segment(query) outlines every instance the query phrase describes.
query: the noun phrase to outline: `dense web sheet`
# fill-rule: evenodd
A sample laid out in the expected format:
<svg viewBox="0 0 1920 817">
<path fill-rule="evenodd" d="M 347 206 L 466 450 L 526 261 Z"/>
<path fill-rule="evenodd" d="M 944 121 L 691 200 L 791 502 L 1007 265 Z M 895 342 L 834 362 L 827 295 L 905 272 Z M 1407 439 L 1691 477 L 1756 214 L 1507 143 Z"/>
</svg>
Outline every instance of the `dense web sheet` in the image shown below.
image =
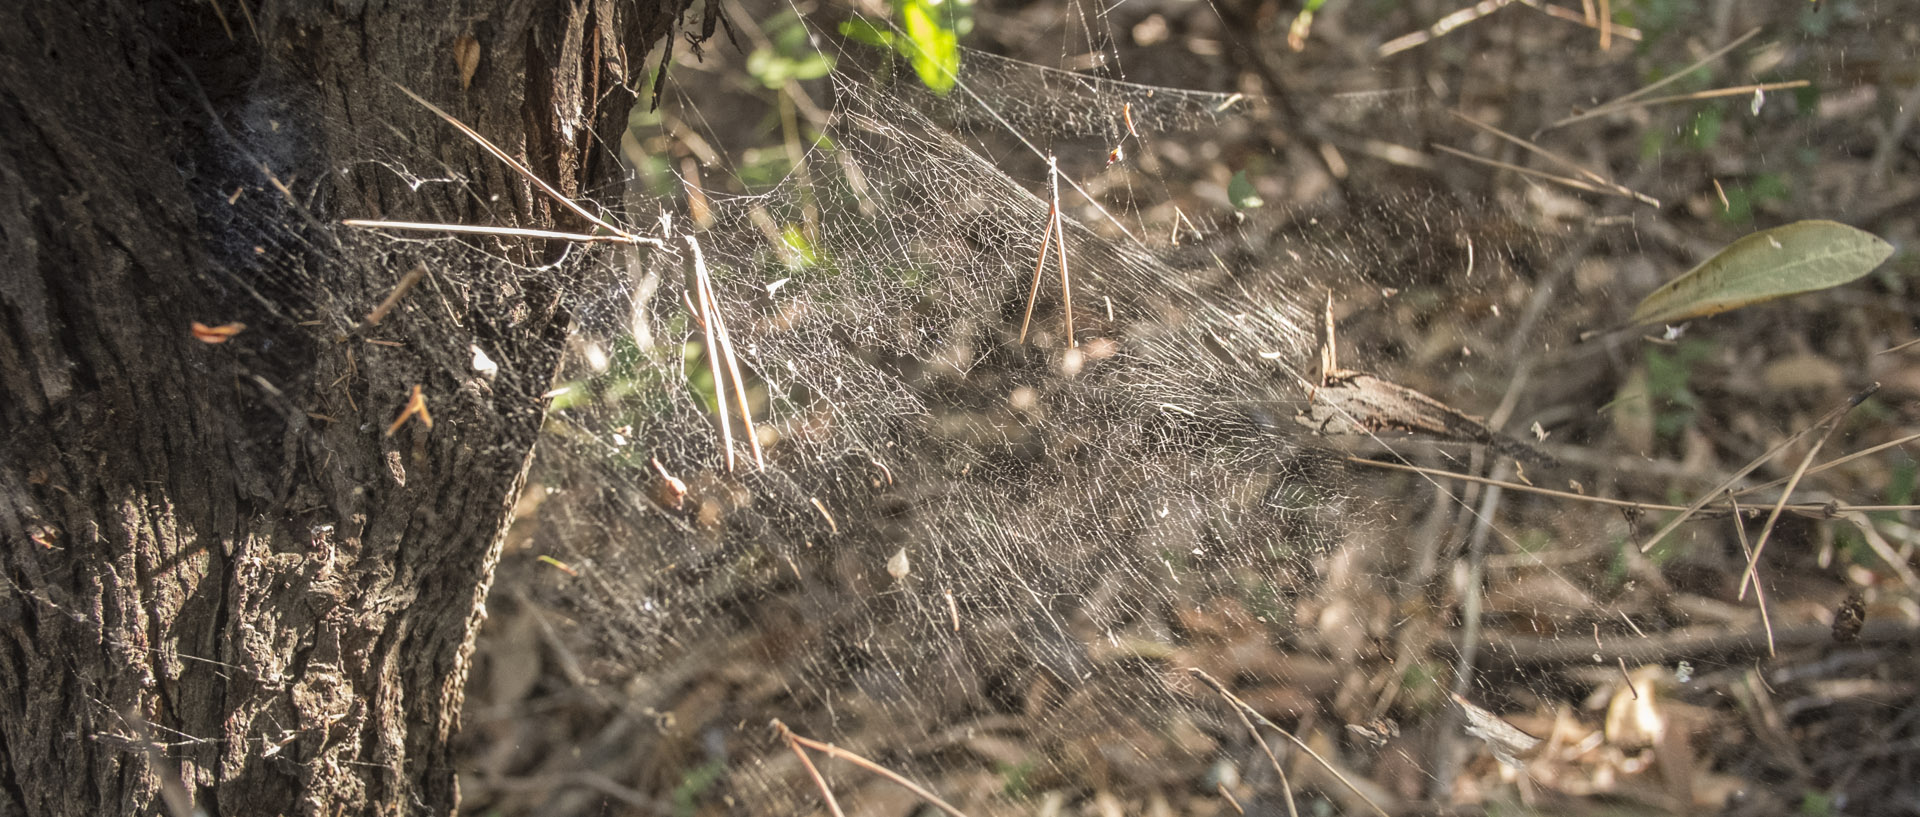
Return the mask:
<svg viewBox="0 0 1920 817">
<path fill-rule="evenodd" d="M 762 730 L 773 715 L 803 735 L 840 742 L 913 778 L 1000 787 L 1009 779 L 1150 791 L 1219 762 L 1222 745 L 1246 745 L 1231 715 L 1180 670 L 1200 663 L 1223 677 L 1324 688 L 1326 667 L 1240 666 L 1213 652 L 1285 623 L 1349 515 L 1344 473 L 1293 420 L 1316 376 L 1317 326 L 1327 287 L 1418 275 L 1408 255 L 1457 244 L 1466 220 L 1430 202 L 1378 208 L 1371 224 L 1334 228 L 1309 220 L 1225 229 L 1136 202 L 1137 188 L 1107 181 L 1098 207 L 1073 192 L 1094 184 L 1131 119 L 1143 139 L 1172 140 L 1242 123 L 1243 97 L 1132 85 L 969 53 L 959 88 L 942 99 L 905 77 L 875 78 L 842 63 L 828 138 L 779 184 L 747 196 L 700 190 L 701 213 L 669 218 L 666 249 L 630 260 L 622 295 L 580 333 L 581 360 L 557 401 L 542 459 L 539 545 L 581 574 L 544 598 L 593 630 L 614 676 L 629 679 L 623 708 L 659 719 L 648 757 L 724 765 L 727 793 L 745 813 L 801 813 L 820 801 L 798 763 Z M 757 469 L 733 417 L 735 468 L 727 471 L 703 326 L 692 316 L 696 243 L 743 372 L 767 467 Z M 1057 263 L 1045 263 L 1028 341 L 1018 341 L 1049 208 L 1044 150 L 1059 150 L 1077 346 L 1067 346 Z M 831 774 L 847 791 L 891 784 Z M 1025 182 L 1007 174 L 1010 163 L 1043 174 Z M 1183 638 L 1213 646 L 1167 655 Z M 1198 607 L 1226 603 L 1220 625 Z"/>
<path fill-rule="evenodd" d="M 1228 750 L 1249 740 L 1221 701 L 1182 671 L 1192 665 L 1265 695 L 1260 710 L 1306 717 L 1342 674 L 1324 660 L 1274 663 L 1263 643 L 1293 631 L 1298 600 L 1325 587 L 1328 556 L 1356 513 L 1345 468 L 1294 420 L 1317 383 L 1321 312 L 1330 287 L 1377 291 L 1477 264 L 1481 281 L 1508 281 L 1528 239 L 1484 241 L 1470 262 L 1475 217 L 1437 200 L 1358 206 L 1358 221 L 1189 215 L 1170 204 L 1162 150 L 1110 161 L 1112 147 L 1247 127 L 1255 98 L 1130 84 L 969 52 L 956 90 L 936 97 L 903 72 L 869 74 L 858 54 L 842 54 L 822 137 L 776 181 L 743 192 L 701 188 L 689 177 L 671 197 L 633 196 L 617 210 L 628 228 L 662 243 L 621 253 L 578 247 L 547 251 L 543 266 L 483 249 L 503 242 L 410 236 L 403 240 L 461 256 L 493 256 L 444 286 L 483 292 L 534 280 L 554 289 L 576 317 L 575 353 L 558 384 L 531 490 L 529 548 L 562 564 L 529 599 L 560 612 L 598 649 L 582 672 L 610 683 L 623 726 L 582 751 L 627 753 L 657 771 L 660 792 L 702 769 L 724 772 L 724 796 L 742 813 L 804 813 L 821 802 L 798 762 L 765 729 L 774 716 L 802 735 L 839 742 L 908 776 L 965 789 L 955 796 L 990 810 L 996 796 L 1063 783 L 1106 790 L 1203 789 L 1260 770 Z M 1069 346 L 1058 256 L 1036 268 L 1055 187 L 1048 160 L 1061 168 L 1058 185 L 1076 341 Z M 892 785 L 836 770 L 828 778 L 849 798 Z M 448 367 L 472 371 L 484 347 L 448 341 Z M 396 159 L 390 165 L 424 184 L 459 183 Z M 731 345 L 740 387 L 714 354 Z M 1018 337 L 1037 287 L 1028 338 Z M 737 415 L 743 390 L 754 430 Z"/>
</svg>

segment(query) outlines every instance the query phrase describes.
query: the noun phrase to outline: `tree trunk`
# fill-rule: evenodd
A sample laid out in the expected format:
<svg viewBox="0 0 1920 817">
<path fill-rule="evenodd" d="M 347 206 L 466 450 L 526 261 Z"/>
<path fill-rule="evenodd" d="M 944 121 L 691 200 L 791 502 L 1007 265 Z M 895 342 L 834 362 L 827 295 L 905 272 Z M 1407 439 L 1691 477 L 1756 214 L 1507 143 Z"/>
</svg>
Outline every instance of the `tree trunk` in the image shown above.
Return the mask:
<svg viewBox="0 0 1920 817">
<path fill-rule="evenodd" d="M 689 0 L 626 6 L 604 1 L 475 4 L 169 0 L 146 4 L 33 0 L 0 11 L 0 493 L 0 814 L 117 815 L 167 811 L 250 814 L 452 813 L 458 800 L 449 743 L 502 532 L 525 472 L 569 319 L 554 278 L 588 269 L 587 253 L 518 242 L 404 242 L 338 225 L 353 217 L 579 229 L 522 180 L 394 88 L 398 81 L 467 122 L 569 192 L 613 177 L 618 143 L 646 47 L 667 33 Z M 410 269 L 428 274 L 377 327 L 364 320 Z M 194 323 L 246 325 L 223 344 L 195 338 Z M 388 433 L 417 386 L 434 423 L 415 417 Z M 473 367 L 475 346 L 500 366 L 491 378 Z M 478 53 L 468 86 L 461 58 Z"/>
</svg>

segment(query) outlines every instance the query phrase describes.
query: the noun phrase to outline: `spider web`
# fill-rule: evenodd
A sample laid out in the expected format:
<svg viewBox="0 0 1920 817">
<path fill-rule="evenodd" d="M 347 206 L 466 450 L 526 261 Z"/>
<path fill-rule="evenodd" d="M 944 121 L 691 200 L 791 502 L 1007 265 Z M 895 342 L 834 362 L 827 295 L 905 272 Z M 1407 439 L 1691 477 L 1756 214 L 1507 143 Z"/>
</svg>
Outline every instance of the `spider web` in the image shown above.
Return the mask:
<svg viewBox="0 0 1920 817">
<path fill-rule="evenodd" d="M 954 92 L 935 96 L 904 71 L 874 75 L 871 55 L 841 53 L 826 136 L 777 182 L 744 193 L 687 186 L 699 209 L 647 199 L 628 211 L 668 210 L 666 248 L 632 257 L 596 321 L 586 322 L 541 450 L 539 523 L 528 547 L 564 562 L 577 577 L 549 570 L 540 601 L 579 625 L 597 647 L 594 673 L 625 684 L 618 708 L 649 723 L 638 737 L 665 793 L 694 768 L 724 769 L 723 797 L 742 813 L 800 813 L 821 802 L 794 756 L 767 737 L 767 718 L 863 754 L 991 814 L 1010 788 L 1085 785 L 1147 791 L 1186 784 L 1246 739 L 1229 715 L 1181 670 L 1196 663 L 1252 677 L 1257 690 L 1295 681 L 1285 668 L 1224 666 L 1207 650 L 1295 627 L 1294 608 L 1321 586 L 1326 559 L 1356 511 L 1344 466 L 1292 419 L 1315 376 L 1316 328 L 1328 287 L 1401 284 L 1453 270 L 1471 220 L 1433 200 L 1383 202 L 1338 225 L 1306 215 L 1235 222 L 1230 210 L 1191 199 L 1178 211 L 1166 176 L 1109 157 L 1118 143 L 1155 156 L 1155 146 L 1247 128 L 1261 98 L 1139 85 L 969 52 Z M 738 357 L 766 466 L 757 468 L 733 416 L 734 468 L 728 471 L 705 330 L 693 313 L 695 244 Z M 1048 160 L 1058 163 L 1076 343 L 1068 346 L 1057 261 L 1042 266 L 1029 338 L 1018 340 L 1050 207 Z M 850 801 L 893 785 L 838 770 L 827 778 Z M 1520 250 L 1488 243 L 1479 264 L 1492 269 Z"/>
<path fill-rule="evenodd" d="M 1451 288 L 1496 303 L 1524 300 L 1538 237 L 1489 235 L 1485 215 L 1435 197 L 1358 201 L 1340 209 L 1234 213 L 1219 180 L 1181 180 L 1191 146 L 1244 142 L 1273 111 L 1264 97 L 1149 86 L 968 51 L 953 92 L 937 96 L 883 55 L 839 49 L 818 134 L 769 176 L 713 183 L 657 169 L 589 203 L 662 244 L 607 256 L 567 247 L 543 266 L 463 238 L 402 239 L 471 276 L 450 286 L 479 294 L 540 280 L 577 316 L 572 355 L 558 384 L 514 553 L 553 560 L 501 601 L 546 610 L 586 652 L 577 679 L 596 679 L 614 723 L 577 751 L 631 758 L 654 800 L 639 812 L 673 809 L 678 793 L 753 814 L 804 813 L 821 802 L 802 765 L 765 727 L 776 716 L 799 734 L 836 743 L 937 788 L 974 814 L 1019 810 L 1020 793 L 1063 786 L 1104 791 L 1209 790 L 1247 775 L 1272 788 L 1231 711 L 1183 671 L 1197 665 L 1256 694 L 1254 707 L 1276 718 L 1312 721 L 1391 707 L 1392 695 L 1322 713 L 1316 698 L 1336 695 L 1341 673 L 1326 661 L 1274 662 L 1272 646 L 1355 655 L 1354 642 L 1382 636 L 1357 623 L 1330 649 L 1299 616 L 1349 569 L 1394 586 L 1397 568 L 1343 561 L 1336 546 L 1386 511 L 1361 498 L 1337 448 L 1294 422 L 1318 378 L 1319 322 L 1328 291 L 1376 293 L 1469 274 Z M 826 778 L 845 802 L 883 798 L 893 784 L 836 766 Z M 1071 290 L 1063 286 L 1056 253 L 1038 262 L 1056 186 Z M 397 152 L 377 163 L 424 185 L 463 182 Z M 447 337 L 446 366 L 467 374 L 484 363 L 485 345 Z M 738 387 L 712 340 L 720 323 L 730 337 Z M 1308 789 L 1340 790 L 1330 779 L 1305 779 Z M 741 391 L 754 424 L 739 419 Z"/>
</svg>

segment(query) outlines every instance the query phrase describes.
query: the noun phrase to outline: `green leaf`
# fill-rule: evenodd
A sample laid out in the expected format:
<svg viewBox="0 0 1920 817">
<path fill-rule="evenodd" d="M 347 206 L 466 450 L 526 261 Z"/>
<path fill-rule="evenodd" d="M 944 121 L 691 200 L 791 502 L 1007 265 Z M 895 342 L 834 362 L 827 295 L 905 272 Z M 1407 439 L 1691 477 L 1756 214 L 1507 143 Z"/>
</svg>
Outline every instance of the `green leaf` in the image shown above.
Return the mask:
<svg viewBox="0 0 1920 817">
<path fill-rule="evenodd" d="M 1839 286 L 1866 275 L 1891 255 L 1894 247 L 1876 236 L 1836 222 L 1810 219 L 1755 233 L 1738 240 L 1702 264 L 1647 296 L 1634 311 L 1629 325 L 1668 323 L 1706 316 L 1791 295 Z"/>
<path fill-rule="evenodd" d="M 1260 196 L 1247 176 L 1246 171 L 1236 171 L 1231 179 L 1228 188 L 1228 197 L 1231 204 L 1237 209 L 1251 209 L 1260 207 L 1264 205 L 1264 199 Z"/>
<path fill-rule="evenodd" d="M 843 22 L 839 26 L 839 32 L 850 39 L 870 45 L 890 49 L 894 47 L 894 35 L 889 31 L 883 30 L 867 20 L 857 18 Z"/>
<path fill-rule="evenodd" d="M 902 6 L 902 25 L 907 41 L 898 43 L 923 83 L 936 94 L 944 95 L 954 86 L 959 68 L 958 36 L 941 21 L 934 6 L 925 0 L 905 0 Z"/>
</svg>

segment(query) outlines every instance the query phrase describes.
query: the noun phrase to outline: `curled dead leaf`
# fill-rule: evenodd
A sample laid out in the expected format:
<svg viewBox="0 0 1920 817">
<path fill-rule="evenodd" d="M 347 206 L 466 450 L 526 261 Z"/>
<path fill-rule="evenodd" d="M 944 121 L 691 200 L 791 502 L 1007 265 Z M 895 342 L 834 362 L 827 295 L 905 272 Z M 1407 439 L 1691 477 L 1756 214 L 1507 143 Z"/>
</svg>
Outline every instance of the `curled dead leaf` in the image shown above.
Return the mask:
<svg viewBox="0 0 1920 817">
<path fill-rule="evenodd" d="M 196 321 L 191 323 L 191 331 L 194 337 L 204 343 L 213 344 L 223 343 L 232 337 L 245 330 L 246 324 L 235 322 L 212 327 Z"/>
<path fill-rule="evenodd" d="M 479 64 L 481 54 L 480 43 L 470 34 L 463 34 L 453 43 L 453 53 L 460 75 L 462 90 L 468 89 Z"/>
</svg>

